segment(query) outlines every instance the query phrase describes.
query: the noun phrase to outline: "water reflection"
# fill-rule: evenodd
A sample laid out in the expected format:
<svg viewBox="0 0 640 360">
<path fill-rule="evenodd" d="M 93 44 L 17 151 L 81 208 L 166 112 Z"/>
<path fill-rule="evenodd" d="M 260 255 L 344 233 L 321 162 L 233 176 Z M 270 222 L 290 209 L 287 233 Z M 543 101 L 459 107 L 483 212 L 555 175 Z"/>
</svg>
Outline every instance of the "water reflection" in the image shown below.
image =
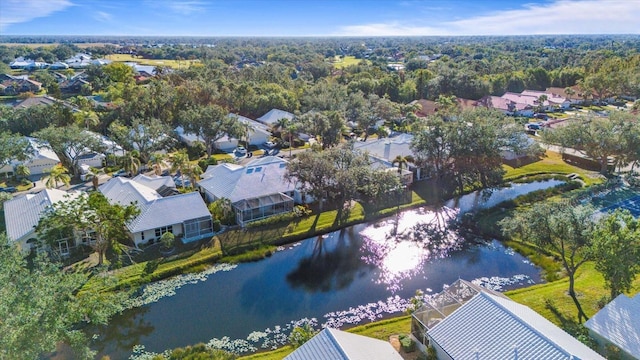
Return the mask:
<svg viewBox="0 0 640 360">
<path fill-rule="evenodd" d="M 375 264 L 365 264 L 359 255 L 361 242 L 356 235 L 353 226 L 333 233 L 317 237 L 315 243 L 313 251 L 310 255 L 300 259 L 295 269 L 287 274 L 286 278 L 288 283 L 294 288 L 300 288 L 308 292 L 327 292 L 344 289 L 350 285 L 356 277 L 363 275 L 373 268 Z M 331 241 L 334 236 L 337 241 Z"/>
<path fill-rule="evenodd" d="M 364 239 L 362 245 L 362 249 L 365 254 L 362 258 L 364 262 L 378 268 L 380 273 L 375 283 L 385 284 L 387 289 L 394 293 L 402 288 L 402 280 L 413 277 L 424 268 L 424 263 L 432 259 L 444 257 L 451 251 L 459 248 L 462 240 L 452 224 L 456 219 L 458 212 L 454 209 L 443 207 L 433 211 L 429 211 L 423 208 L 406 211 L 396 217 L 370 225 L 360 233 Z"/>
<path fill-rule="evenodd" d="M 131 309 L 124 312 L 119 318 L 119 322 L 112 322 L 107 326 L 101 326 L 87 330 L 87 333 L 91 333 L 98 334 L 97 341 L 93 349 L 98 351 L 99 357 L 105 354 L 111 353 L 115 349 L 132 349 L 135 345 L 140 344 L 142 339 L 148 336 L 154 332 L 155 328 L 145 317 L 150 308 L 145 306 L 139 308 Z"/>
</svg>

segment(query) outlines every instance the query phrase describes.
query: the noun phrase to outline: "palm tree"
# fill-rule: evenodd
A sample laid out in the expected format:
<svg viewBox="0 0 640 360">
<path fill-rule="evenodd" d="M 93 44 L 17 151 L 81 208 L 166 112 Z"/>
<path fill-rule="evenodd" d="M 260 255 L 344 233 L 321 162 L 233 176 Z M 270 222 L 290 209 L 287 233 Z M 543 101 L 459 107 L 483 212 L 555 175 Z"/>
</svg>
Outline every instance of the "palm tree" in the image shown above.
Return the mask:
<svg viewBox="0 0 640 360">
<path fill-rule="evenodd" d="M 164 154 L 158 153 L 153 153 L 150 157 L 150 163 L 153 169 L 155 174 L 159 176 L 162 174 L 162 165 L 164 165 L 164 160 L 166 156 Z"/>
<path fill-rule="evenodd" d="M 392 161 L 392 165 L 398 164 L 398 173 L 401 174 L 402 172 L 403 166 L 407 166 L 409 162 L 413 162 L 414 158 L 410 155 L 405 156 L 401 155 L 399 155 L 395 157 L 396 158 Z"/>
<path fill-rule="evenodd" d="M 187 152 L 183 149 L 173 154 L 172 159 L 172 168 L 171 166 L 172 171 L 179 171 L 181 176 L 182 186 L 184 188 L 184 173 L 188 170 L 190 165 Z"/>
<path fill-rule="evenodd" d="M 66 168 L 60 164 L 58 164 L 47 171 L 49 174 L 46 181 L 45 186 L 48 188 L 58 188 L 58 182 L 62 182 L 66 185 L 69 186 L 71 178 Z"/>
<path fill-rule="evenodd" d="M 139 169 L 141 164 L 140 159 L 140 154 L 136 149 L 127 153 L 123 158 L 123 166 L 126 172 L 133 176 L 137 173 Z"/>
<path fill-rule="evenodd" d="M 203 171 L 201 167 L 197 164 L 192 164 L 188 167 L 187 172 L 191 183 L 189 187 L 194 188 L 196 182 L 200 180 L 200 175 L 202 175 Z"/>
<path fill-rule="evenodd" d="M 31 175 L 30 169 L 28 167 L 23 164 L 20 164 L 16 166 L 15 173 L 18 178 L 26 178 Z"/>
<path fill-rule="evenodd" d="M 287 119 L 280 119 L 283 120 L 288 120 L 282 124 L 285 126 L 281 128 L 288 138 L 289 146 L 289 156 L 291 159 L 293 143 L 292 142 L 293 135 L 297 132 L 298 128 L 297 124 L 292 122 Z M 282 137 L 285 134 L 281 134 Z"/>
<path fill-rule="evenodd" d="M 544 102 L 548 100 L 548 96 L 544 94 L 543 94 L 539 96 L 537 100 L 538 104 L 538 112 L 542 112 L 542 111 L 544 108 Z"/>
</svg>

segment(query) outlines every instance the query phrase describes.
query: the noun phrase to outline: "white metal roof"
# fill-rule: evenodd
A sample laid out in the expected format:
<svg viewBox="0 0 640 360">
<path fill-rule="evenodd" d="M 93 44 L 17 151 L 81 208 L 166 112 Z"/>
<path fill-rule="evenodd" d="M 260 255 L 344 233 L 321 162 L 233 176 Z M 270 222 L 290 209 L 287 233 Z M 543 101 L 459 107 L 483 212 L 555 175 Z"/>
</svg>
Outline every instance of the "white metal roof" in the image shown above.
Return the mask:
<svg viewBox="0 0 640 360">
<path fill-rule="evenodd" d="M 241 200 L 260 197 L 276 193 L 283 193 L 295 190 L 295 185 L 287 181 L 284 177 L 287 161 L 278 157 L 268 156 L 262 158 L 258 158 L 250 162 L 245 167 L 229 164 L 222 164 L 208 168 L 204 176 L 206 178 L 197 183 L 198 185 L 217 198 L 227 198 L 233 203 Z"/>
<path fill-rule="evenodd" d="M 111 203 L 116 203 L 122 205 L 136 204 L 140 210 L 140 214 L 127 225 L 129 231 L 133 233 L 181 223 L 187 220 L 211 216 L 200 194 L 196 192 L 172 196 L 164 198 L 153 189 L 132 179 L 119 177 L 111 179 L 98 188 Z"/>
<path fill-rule="evenodd" d="M 56 162 L 60 162 L 59 158 L 53 150 L 51 150 L 50 145 L 46 141 L 30 137 L 25 137 L 26 140 L 29 141 L 31 153 L 29 154 L 29 158 L 23 162 L 15 160 L 11 160 L 11 165 L 16 166 L 19 164 L 23 164 L 27 165 L 32 162 L 36 160 L 43 159 L 50 160 Z"/>
<path fill-rule="evenodd" d="M 319 333 L 296 350 L 283 359 L 288 360 L 395 360 L 401 360 L 402 358 L 399 354 L 388 342 L 360 335 L 350 333 L 330 328 L 326 328 Z"/>
<path fill-rule="evenodd" d="M 260 122 L 271 126 L 277 123 L 279 119 L 285 118 L 289 120 L 294 119 L 295 115 L 289 112 L 282 110 L 274 108 L 262 116 L 256 119 Z"/>
<path fill-rule="evenodd" d="M 164 186 L 171 187 L 176 187 L 174 180 L 169 176 L 157 176 L 155 175 L 149 176 L 142 174 L 140 174 L 135 177 L 132 180 L 138 183 L 146 186 L 152 189 L 157 191 L 160 187 Z"/>
<path fill-rule="evenodd" d="M 50 206 L 58 202 L 77 197 L 81 193 L 77 192 L 68 192 L 56 189 L 46 189 L 34 194 L 27 194 L 22 196 L 18 196 L 4 203 L 5 220 L 7 235 L 11 241 L 15 241 L 30 233 L 38 223 L 41 217 L 42 212 Z"/>
<path fill-rule="evenodd" d="M 565 360 L 574 359 L 605 360 L 600 355 L 586 346 L 531 309 L 514 301 L 492 295 L 486 292 L 481 292 L 428 331 L 431 338 L 454 359 L 515 359 L 524 360 L 544 359 L 548 360 L 561 359 Z"/>
<path fill-rule="evenodd" d="M 623 294 L 619 295 L 585 323 L 586 327 L 617 346 L 629 354 L 640 359 L 640 293 L 637 293 L 632 299 Z"/>
<path fill-rule="evenodd" d="M 394 137 L 371 140 L 364 142 L 354 142 L 354 149 L 363 152 L 367 152 L 372 156 L 386 161 L 391 162 L 398 156 L 404 156 L 413 155 L 413 152 L 411 148 L 411 143 L 414 135 L 406 134 L 401 134 Z"/>
</svg>

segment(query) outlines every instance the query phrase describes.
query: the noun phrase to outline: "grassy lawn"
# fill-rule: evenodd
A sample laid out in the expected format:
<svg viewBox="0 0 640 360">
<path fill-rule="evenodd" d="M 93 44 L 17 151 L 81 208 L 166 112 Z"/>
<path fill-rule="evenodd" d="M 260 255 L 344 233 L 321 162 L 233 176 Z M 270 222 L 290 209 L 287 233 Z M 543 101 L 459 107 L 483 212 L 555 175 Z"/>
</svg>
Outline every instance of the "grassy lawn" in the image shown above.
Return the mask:
<svg viewBox="0 0 640 360">
<path fill-rule="evenodd" d="M 510 291 L 506 293 L 510 298 L 517 302 L 528 306 L 549 320 L 558 325 L 562 324 L 563 319 L 567 319 L 571 321 L 577 321 L 577 311 L 574 303 L 567 293 L 568 289 L 568 278 L 564 278 L 550 283 L 536 285 L 529 287 Z M 603 277 L 595 270 L 593 262 L 588 262 L 583 265 L 577 273 L 575 287 L 580 302 L 587 316 L 593 316 L 598 310 L 597 302 L 604 296 L 609 294 L 609 290 L 605 288 Z M 559 316 L 551 310 L 545 305 L 547 300 L 551 300 L 559 312 Z M 632 294 L 640 290 L 640 278 L 637 278 L 634 283 Z"/>
<path fill-rule="evenodd" d="M 334 67 L 335 68 L 339 69 L 347 67 L 352 65 L 356 65 L 362 61 L 364 59 L 357 59 L 353 56 L 345 56 L 343 57 L 337 56 L 332 60 L 328 60 L 333 63 Z"/>
<path fill-rule="evenodd" d="M 562 158 L 561 154 L 550 151 L 546 151 L 545 155 L 541 160 L 518 167 L 514 167 L 507 165 L 503 165 L 503 168 L 507 171 L 503 178 L 507 181 L 530 175 L 543 174 L 565 174 L 576 173 L 581 177 L 587 186 L 603 182 L 603 179 L 596 173 L 592 171 L 582 169 L 572 165 L 567 164 Z"/>
<path fill-rule="evenodd" d="M 198 62 L 198 60 L 179 60 L 159 59 L 148 59 L 140 58 L 127 54 L 112 54 L 106 56 L 106 59 L 118 62 L 135 62 L 141 65 L 162 66 L 173 68 L 187 68 L 195 62 Z"/>
</svg>

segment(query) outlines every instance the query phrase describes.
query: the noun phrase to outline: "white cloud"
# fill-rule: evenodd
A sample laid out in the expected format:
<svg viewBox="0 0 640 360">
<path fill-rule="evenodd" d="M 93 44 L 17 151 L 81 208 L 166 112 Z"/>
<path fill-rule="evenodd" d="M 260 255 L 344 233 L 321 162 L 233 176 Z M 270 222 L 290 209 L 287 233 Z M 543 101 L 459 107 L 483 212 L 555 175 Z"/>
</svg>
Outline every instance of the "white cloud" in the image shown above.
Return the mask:
<svg viewBox="0 0 640 360">
<path fill-rule="evenodd" d="M 640 1 L 636 0 L 559 0 L 551 3 L 525 5 L 522 9 L 513 10 L 497 11 L 492 14 L 445 22 L 435 22 L 427 26 L 419 22 L 407 23 L 391 22 L 344 26 L 336 35 L 357 36 L 463 35 L 518 35 L 541 34 L 640 34 Z"/>
<path fill-rule="evenodd" d="M 112 17 L 113 16 L 109 13 L 102 11 L 98 11 L 94 13 L 94 19 L 101 22 L 107 22 L 111 21 Z"/>
<path fill-rule="evenodd" d="M 56 11 L 60 11 L 73 5 L 72 1 L 66 0 L 2 0 L 2 4 L 0 14 L 0 31 L 5 29 L 11 25 L 30 21 L 34 19 L 48 16 Z"/>
<path fill-rule="evenodd" d="M 345 36 L 404 36 L 437 35 L 446 35 L 443 31 L 443 29 L 425 26 L 405 25 L 401 24 L 398 22 L 393 22 L 389 23 L 381 23 L 347 26 L 343 27 L 339 33 L 334 35 Z"/>
<path fill-rule="evenodd" d="M 182 15 L 187 15 L 205 10 L 204 3 L 201 1 L 172 1 L 167 5 L 172 11 Z"/>
</svg>

